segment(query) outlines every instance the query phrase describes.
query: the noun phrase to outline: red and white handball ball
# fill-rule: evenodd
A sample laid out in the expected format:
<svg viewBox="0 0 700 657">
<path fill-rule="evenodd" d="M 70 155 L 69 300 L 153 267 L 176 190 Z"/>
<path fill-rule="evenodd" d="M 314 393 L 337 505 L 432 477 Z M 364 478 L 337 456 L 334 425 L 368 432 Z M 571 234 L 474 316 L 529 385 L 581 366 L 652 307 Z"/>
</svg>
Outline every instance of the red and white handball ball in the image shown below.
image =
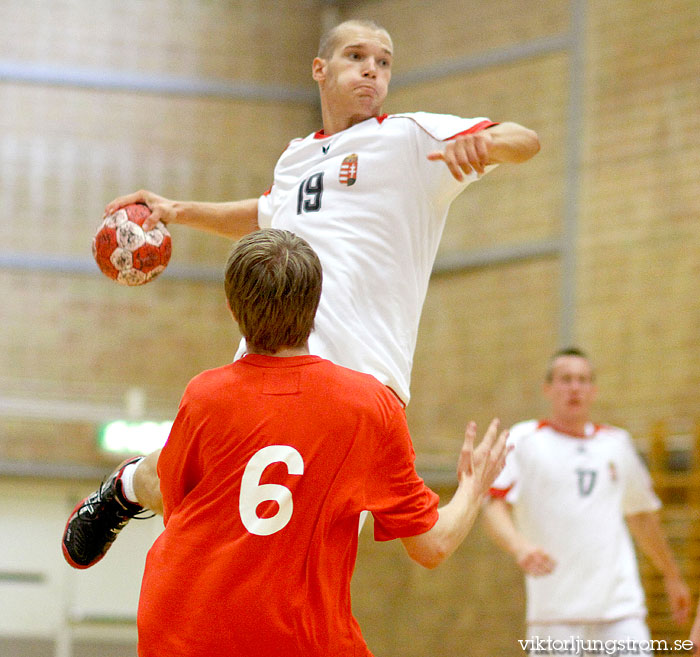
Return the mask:
<svg viewBox="0 0 700 657">
<path fill-rule="evenodd" d="M 166 267 L 170 259 L 172 246 L 170 233 L 160 220 L 153 229 L 146 231 L 141 227 L 144 221 L 150 214 L 150 210 L 146 205 L 137 203 L 125 206 L 113 214 L 106 217 L 93 239 L 92 246 L 93 255 L 100 269 L 105 275 L 123 285 L 134 286 L 145 284 L 157 277 Z"/>
</svg>

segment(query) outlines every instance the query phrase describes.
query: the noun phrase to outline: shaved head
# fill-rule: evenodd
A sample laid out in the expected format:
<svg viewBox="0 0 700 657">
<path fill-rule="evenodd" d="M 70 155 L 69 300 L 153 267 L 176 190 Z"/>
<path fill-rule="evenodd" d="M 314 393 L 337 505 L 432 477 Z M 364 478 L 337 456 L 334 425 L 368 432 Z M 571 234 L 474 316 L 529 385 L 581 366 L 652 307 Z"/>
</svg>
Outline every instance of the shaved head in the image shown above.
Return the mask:
<svg viewBox="0 0 700 657">
<path fill-rule="evenodd" d="M 327 60 L 331 58 L 341 39 L 346 30 L 351 29 L 363 28 L 378 32 L 384 33 L 391 45 L 391 39 L 386 29 L 375 22 L 370 20 L 349 20 L 335 26 L 324 34 L 321 38 L 317 57 Z"/>
</svg>

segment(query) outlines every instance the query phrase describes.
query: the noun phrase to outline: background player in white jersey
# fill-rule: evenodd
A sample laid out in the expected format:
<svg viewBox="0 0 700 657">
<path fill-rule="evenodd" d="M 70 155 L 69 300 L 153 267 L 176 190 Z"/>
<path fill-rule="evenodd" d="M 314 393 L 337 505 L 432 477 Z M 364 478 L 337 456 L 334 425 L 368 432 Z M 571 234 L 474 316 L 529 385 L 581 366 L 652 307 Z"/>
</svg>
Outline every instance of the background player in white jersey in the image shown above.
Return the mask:
<svg viewBox="0 0 700 657">
<path fill-rule="evenodd" d="M 513 447 L 504 469 L 495 482 L 483 515 L 488 531 L 497 544 L 512 555 L 526 575 L 528 637 L 558 639 L 649 641 L 645 603 L 630 532 L 641 550 L 662 574 L 674 621 L 681 625 L 688 620 L 690 597 L 662 529 L 657 512 L 661 505 L 652 488 L 650 477 L 627 432 L 619 428 L 591 423 L 590 414 L 596 391 L 593 368 L 587 356 L 576 348 L 559 350 L 551 360 L 543 390 L 552 410 L 548 419 L 521 422 L 512 427 L 509 440 Z"/>
<path fill-rule="evenodd" d="M 339 25 L 322 38 L 318 55 L 313 61 L 312 74 L 320 89 L 323 130 L 292 142 L 276 164 L 272 188 L 261 197 L 226 203 L 178 202 L 143 190 L 114 200 L 106 208 L 107 214 L 131 202 L 145 202 L 153 212 L 145 227 L 159 221 L 180 223 L 236 239 L 262 226 L 290 230 L 307 240 L 318 254 L 324 269 L 324 289 L 310 343 L 311 352 L 353 369 L 373 375 L 408 403 L 410 372 L 421 310 L 449 205 L 461 191 L 494 164 L 525 162 L 540 150 L 536 133 L 515 123 L 494 123 L 487 118 L 465 119 L 456 116 L 421 113 L 387 116 L 380 113 L 391 77 L 393 46 L 389 33 L 372 22 L 352 21 Z M 162 512 L 155 454 L 119 467 L 102 487 L 74 510 L 63 537 L 64 555 L 75 567 L 88 567 L 101 558 L 121 528 L 142 506 Z"/>
</svg>

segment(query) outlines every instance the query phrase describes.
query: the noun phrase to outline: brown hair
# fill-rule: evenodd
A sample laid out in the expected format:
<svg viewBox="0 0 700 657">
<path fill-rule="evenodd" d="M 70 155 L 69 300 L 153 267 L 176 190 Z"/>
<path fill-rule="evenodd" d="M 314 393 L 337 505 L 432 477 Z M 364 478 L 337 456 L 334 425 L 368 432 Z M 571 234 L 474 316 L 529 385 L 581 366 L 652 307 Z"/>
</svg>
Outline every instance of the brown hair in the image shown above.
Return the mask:
<svg viewBox="0 0 700 657">
<path fill-rule="evenodd" d="M 323 34 L 320 40 L 317 57 L 327 60 L 331 58 L 338 44 L 340 33 L 347 27 L 362 27 L 371 29 L 378 32 L 380 31 L 384 32 L 388 35 L 387 30 L 377 23 L 371 20 L 354 19 L 346 21 L 335 26 Z"/>
<path fill-rule="evenodd" d="M 320 298 L 322 282 L 322 269 L 317 255 L 305 240 L 288 231 L 276 229 L 264 229 L 246 235 L 234 247 L 227 261 L 225 276 L 225 292 L 231 310 L 247 343 L 258 351 L 274 353 L 281 349 L 304 346 L 314 325 L 314 319 Z"/>
<path fill-rule="evenodd" d="M 555 361 L 560 357 L 571 356 L 582 358 L 591 363 L 592 380 L 595 376 L 592 368 L 592 364 L 588 355 L 582 350 L 573 346 L 569 347 L 561 348 L 552 355 L 549 361 L 545 377 L 545 379 L 549 384 L 553 379 L 553 369 Z"/>
</svg>

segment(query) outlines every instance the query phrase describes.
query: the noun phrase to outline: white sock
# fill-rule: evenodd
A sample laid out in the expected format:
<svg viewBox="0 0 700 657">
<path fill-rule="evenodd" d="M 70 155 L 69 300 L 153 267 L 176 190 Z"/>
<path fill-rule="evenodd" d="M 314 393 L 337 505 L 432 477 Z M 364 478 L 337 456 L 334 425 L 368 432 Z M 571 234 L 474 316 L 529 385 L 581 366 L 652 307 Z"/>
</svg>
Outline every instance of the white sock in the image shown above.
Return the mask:
<svg viewBox="0 0 700 657">
<path fill-rule="evenodd" d="M 120 476 L 120 480 L 122 484 L 122 494 L 128 501 L 134 504 L 140 504 L 134 490 L 134 474 L 138 465 L 139 465 L 142 459 L 138 461 L 132 462 L 125 466 Z"/>
</svg>

